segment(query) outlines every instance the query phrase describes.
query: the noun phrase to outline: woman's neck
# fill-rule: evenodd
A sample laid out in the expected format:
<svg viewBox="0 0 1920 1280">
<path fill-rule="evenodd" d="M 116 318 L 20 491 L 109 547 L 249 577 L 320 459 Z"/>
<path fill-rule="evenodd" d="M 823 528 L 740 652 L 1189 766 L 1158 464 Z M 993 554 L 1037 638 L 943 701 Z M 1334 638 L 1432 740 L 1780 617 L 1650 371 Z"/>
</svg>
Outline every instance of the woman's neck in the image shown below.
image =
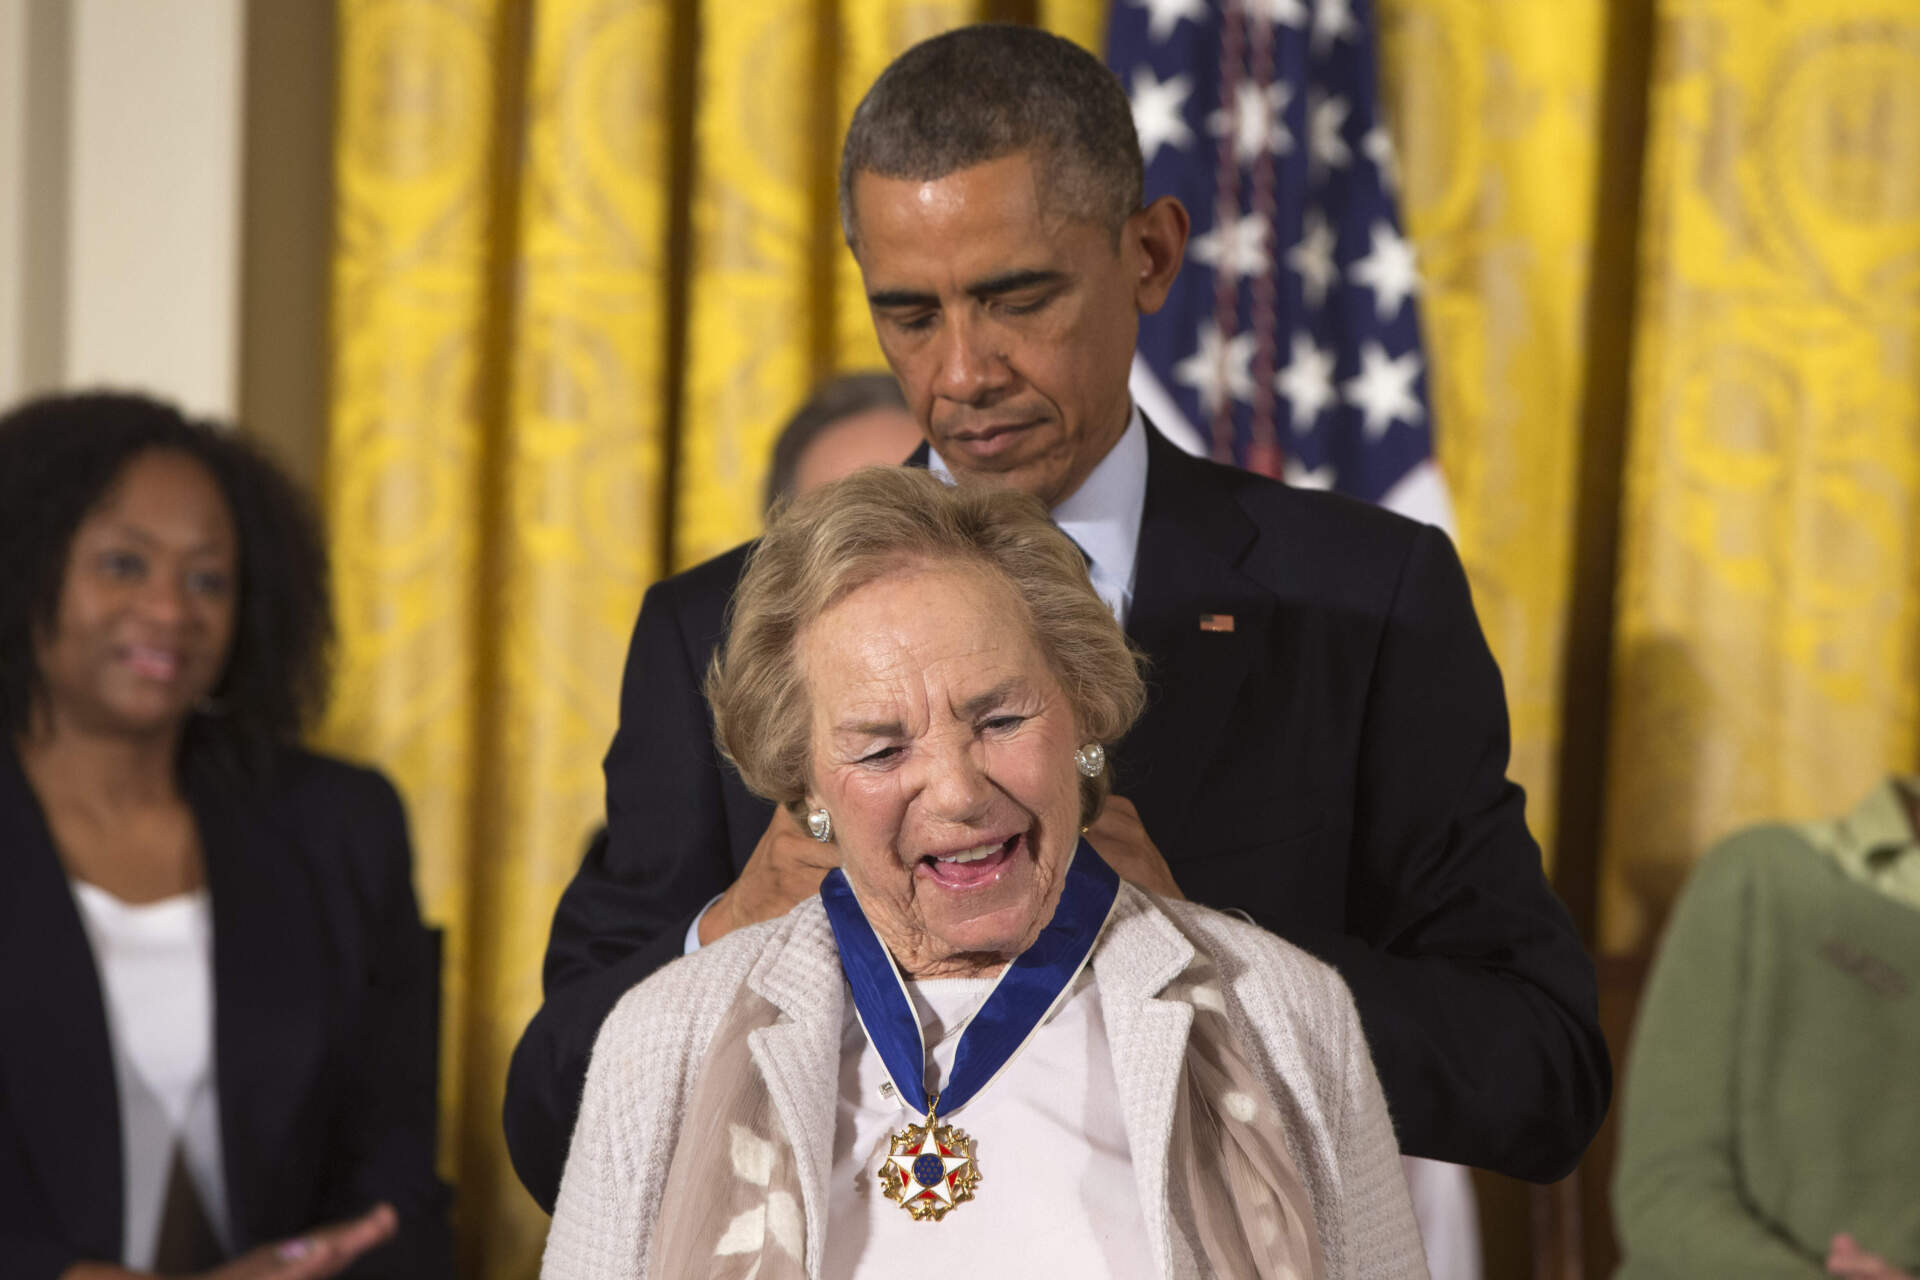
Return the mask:
<svg viewBox="0 0 1920 1280">
<path fill-rule="evenodd" d="M 180 800 L 174 765 L 179 744 L 179 731 L 146 735 L 105 734 L 77 728 L 50 715 L 39 717 L 35 727 L 15 741 L 22 768 L 44 806 L 73 807 L 97 815 L 175 804 Z"/>
<path fill-rule="evenodd" d="M 914 968 L 904 963 L 896 952 L 895 958 L 904 976 L 915 981 L 950 979 L 977 979 L 997 977 L 1009 962 L 1005 957 L 995 953 L 964 953 L 947 957 Z"/>
<path fill-rule="evenodd" d="M 197 824 L 177 784 L 173 765 L 178 733 L 147 738 L 84 732 L 68 726 L 48 726 L 46 731 L 18 742 L 21 765 L 40 804 L 54 848 L 67 875 L 132 904 L 160 901 L 202 887 L 205 875 Z"/>
</svg>

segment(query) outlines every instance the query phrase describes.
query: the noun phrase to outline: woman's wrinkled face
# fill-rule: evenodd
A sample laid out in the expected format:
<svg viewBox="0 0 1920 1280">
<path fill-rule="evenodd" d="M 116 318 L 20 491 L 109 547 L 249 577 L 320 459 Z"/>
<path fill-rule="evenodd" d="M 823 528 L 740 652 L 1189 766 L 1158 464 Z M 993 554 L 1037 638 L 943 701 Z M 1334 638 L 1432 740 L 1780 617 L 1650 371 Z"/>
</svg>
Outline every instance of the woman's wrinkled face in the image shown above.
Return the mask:
<svg viewBox="0 0 1920 1280">
<path fill-rule="evenodd" d="M 1078 737 L 1073 713 L 1029 631 L 1023 610 L 1009 586 L 979 567 L 951 563 L 904 567 L 845 596 L 801 632 L 798 651 L 812 709 L 810 806 L 828 809 L 846 874 L 876 930 L 904 972 L 914 976 L 968 976 L 992 971 L 1028 947 L 1053 913 L 1078 836 L 1079 790 L 1073 756 Z"/>
<path fill-rule="evenodd" d="M 155 450 L 133 457 L 108 493 L 75 529 L 53 628 L 38 640 L 36 656 L 54 723 L 93 732 L 136 734 L 176 732 L 197 702 L 211 693 L 222 675 L 235 628 L 238 548 L 231 515 L 215 480 L 199 461 L 177 451 Z"/>
</svg>

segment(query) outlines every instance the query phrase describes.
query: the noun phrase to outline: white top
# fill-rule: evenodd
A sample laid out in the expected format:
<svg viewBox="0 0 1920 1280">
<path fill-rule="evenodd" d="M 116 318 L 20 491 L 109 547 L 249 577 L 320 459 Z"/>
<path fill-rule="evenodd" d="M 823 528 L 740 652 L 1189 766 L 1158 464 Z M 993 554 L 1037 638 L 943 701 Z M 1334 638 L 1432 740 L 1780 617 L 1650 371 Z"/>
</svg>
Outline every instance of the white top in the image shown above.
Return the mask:
<svg viewBox="0 0 1920 1280">
<path fill-rule="evenodd" d="M 157 1245 L 171 1161 L 177 1145 L 220 1245 L 231 1252 L 213 1055 L 212 919 L 209 893 L 203 889 L 143 905 L 130 905 L 95 885 L 74 880 L 74 893 L 100 976 L 118 1087 L 123 1139 L 124 1211 L 122 1264 L 136 1270 L 150 1270 Z"/>
<path fill-rule="evenodd" d="M 1147 487 L 1148 449 L 1145 421 L 1136 404 L 1122 435 L 1082 484 L 1051 511 L 1055 524 L 1073 540 L 1089 558 L 1089 573 L 1094 587 L 1124 628 L 1133 596 L 1139 536 Z M 929 449 L 928 471 L 951 484 L 951 470 L 938 453 Z"/>
<path fill-rule="evenodd" d="M 843 1029 L 839 1093 L 822 1275 L 891 1280 L 905 1274 L 947 1275 L 949 1260 L 964 1260 L 964 1274 L 987 1277 L 1044 1276 L 1057 1280 L 1156 1276 L 1157 1251 L 1146 1233 L 1098 991 L 1090 971 L 1083 971 L 1069 997 L 999 1077 L 950 1119 L 972 1139 L 981 1179 L 974 1200 L 960 1204 L 938 1223 L 916 1221 L 882 1194 L 877 1175 L 892 1132 L 921 1119 L 895 1100 L 883 1065 L 862 1031 L 849 998 Z M 934 1054 L 936 1083 L 948 1078 L 962 1030 L 993 987 L 993 979 L 907 982 Z"/>
</svg>

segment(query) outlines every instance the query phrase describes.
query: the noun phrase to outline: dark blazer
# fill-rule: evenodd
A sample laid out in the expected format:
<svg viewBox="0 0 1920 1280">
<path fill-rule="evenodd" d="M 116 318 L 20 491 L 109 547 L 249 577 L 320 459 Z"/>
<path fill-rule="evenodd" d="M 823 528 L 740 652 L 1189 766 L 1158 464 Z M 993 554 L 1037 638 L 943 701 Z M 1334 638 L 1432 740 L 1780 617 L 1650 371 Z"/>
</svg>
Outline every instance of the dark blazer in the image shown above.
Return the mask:
<svg viewBox="0 0 1920 1280">
<path fill-rule="evenodd" d="M 1128 632 L 1150 657 L 1148 710 L 1115 753 L 1115 791 L 1131 799 L 1185 894 L 1201 903 L 1247 911 L 1259 924 L 1335 963 L 1353 989 L 1404 1151 L 1544 1181 L 1568 1173 L 1603 1119 L 1612 1085 L 1591 963 L 1544 875 L 1519 788 L 1505 778 L 1509 740 L 1502 682 L 1476 621 L 1463 569 L 1443 533 L 1376 508 L 1188 457 L 1151 430 L 1148 483 Z M 523 1183 L 551 1207 L 596 1029 L 623 991 L 681 952 L 686 927 L 747 861 L 771 813 L 716 756 L 699 680 L 724 630 L 724 608 L 744 561 L 744 547 L 653 586 L 642 605 L 626 669 L 619 728 L 606 759 L 609 835 L 594 844 L 557 910 L 544 973 L 546 1000 L 515 1051 L 504 1114 L 510 1150 Z M 1202 615 L 1231 615 L 1232 629 L 1200 629 Z"/>
<path fill-rule="evenodd" d="M 381 775 L 290 749 L 278 755 L 267 790 L 206 769 L 188 772 L 185 789 L 198 826 L 213 915 L 214 1054 L 231 1225 L 240 1251 L 391 1202 L 402 1218 L 400 1235 L 344 1274 L 359 1277 L 440 1277 L 452 1274 L 444 1188 L 435 1177 L 435 972 L 415 904 L 409 843 L 399 798 Z M 124 1212 L 120 1114 L 102 990 L 76 903 L 34 796 L 9 745 L 0 744 L 0 1144 L 0 1272 L 27 1280 L 52 1279 L 77 1260 L 117 1261 L 121 1255 Z"/>
</svg>

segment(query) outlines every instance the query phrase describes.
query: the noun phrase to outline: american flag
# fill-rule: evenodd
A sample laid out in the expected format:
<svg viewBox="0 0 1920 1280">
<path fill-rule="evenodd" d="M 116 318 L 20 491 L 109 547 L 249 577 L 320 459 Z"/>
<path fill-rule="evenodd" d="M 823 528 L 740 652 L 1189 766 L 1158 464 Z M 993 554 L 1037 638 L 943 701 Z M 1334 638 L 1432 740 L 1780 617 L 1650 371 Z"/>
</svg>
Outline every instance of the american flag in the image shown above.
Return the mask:
<svg viewBox="0 0 1920 1280">
<path fill-rule="evenodd" d="M 1186 264 L 1163 311 L 1144 320 L 1133 377 L 1134 395 L 1149 417 L 1190 448 L 1304 486 L 1332 489 L 1449 525 L 1445 489 L 1436 472 L 1417 310 L 1419 280 L 1413 248 L 1401 232 L 1394 205 L 1395 155 L 1378 111 L 1374 44 L 1368 0 L 1115 0 L 1110 20 L 1108 61 L 1129 94 L 1146 164 L 1147 196 L 1176 195 L 1194 219 Z"/>
</svg>

